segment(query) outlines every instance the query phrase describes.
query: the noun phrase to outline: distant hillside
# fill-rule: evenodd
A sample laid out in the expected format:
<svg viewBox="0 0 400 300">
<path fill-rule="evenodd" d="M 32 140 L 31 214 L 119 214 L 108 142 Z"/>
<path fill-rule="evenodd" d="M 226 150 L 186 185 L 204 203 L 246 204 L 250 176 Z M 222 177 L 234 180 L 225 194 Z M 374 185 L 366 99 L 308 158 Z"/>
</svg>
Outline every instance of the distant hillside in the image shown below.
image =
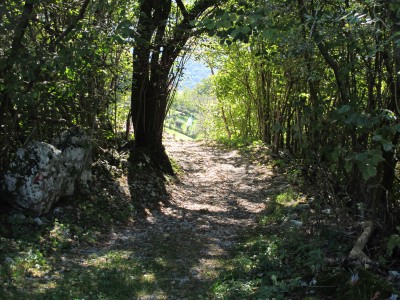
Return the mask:
<svg viewBox="0 0 400 300">
<path fill-rule="evenodd" d="M 192 89 L 193 88 L 204 79 L 210 76 L 211 74 L 210 70 L 209 69 L 203 62 L 197 61 L 193 59 L 189 59 L 185 66 L 184 70 L 183 75 L 179 84 L 178 89 L 182 90 L 186 88 Z"/>
</svg>

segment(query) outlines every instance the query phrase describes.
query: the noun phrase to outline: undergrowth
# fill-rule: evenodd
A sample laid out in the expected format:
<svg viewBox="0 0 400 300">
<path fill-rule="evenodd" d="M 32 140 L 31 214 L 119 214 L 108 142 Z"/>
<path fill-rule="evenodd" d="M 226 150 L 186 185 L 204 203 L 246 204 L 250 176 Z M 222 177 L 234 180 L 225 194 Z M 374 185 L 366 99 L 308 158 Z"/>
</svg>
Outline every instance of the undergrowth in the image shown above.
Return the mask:
<svg viewBox="0 0 400 300">
<path fill-rule="evenodd" d="M 74 285 L 81 285 L 90 290 L 89 280 L 93 285 L 93 278 L 101 280 L 102 270 L 94 271 L 91 279 L 81 277 L 90 276 L 91 272 L 83 272 L 84 268 L 78 264 L 68 273 L 62 266 L 67 254 L 73 256 L 73 251 L 79 247 L 88 247 L 100 243 L 116 227 L 131 221 L 135 212 L 135 208 L 132 204 L 130 198 L 124 192 L 119 183 L 123 172 L 123 158 L 110 157 L 105 160 L 98 160 L 93 167 L 94 178 L 90 191 L 60 200 L 57 207 L 47 214 L 37 217 L 11 209 L 2 210 L 0 217 L 0 299 L 25 299 L 29 298 L 40 299 L 48 298 L 53 299 L 74 299 Z M 120 273 L 115 269 L 106 271 L 102 266 L 101 269 L 108 274 L 104 281 L 112 279 L 111 273 Z M 42 289 L 46 289 L 45 293 Z"/>
<path fill-rule="evenodd" d="M 290 208 L 282 206 L 278 204 L 273 211 L 261 218 L 258 226 L 237 248 L 233 258 L 227 261 L 225 271 L 217 283 L 215 283 L 210 293 L 210 297 L 216 299 L 373 299 L 374 295 L 380 294 L 382 298 L 375 299 L 387 299 L 395 292 L 392 285 L 371 270 L 346 264 L 345 259 L 352 246 L 352 240 L 340 230 L 331 226 L 322 226 L 313 229 L 307 228 L 307 213 L 301 218 L 304 225 L 299 227 L 289 222 L 285 223 L 285 219 L 290 215 Z M 358 275 L 360 279 L 352 285 L 351 279 L 354 274 Z"/>
</svg>

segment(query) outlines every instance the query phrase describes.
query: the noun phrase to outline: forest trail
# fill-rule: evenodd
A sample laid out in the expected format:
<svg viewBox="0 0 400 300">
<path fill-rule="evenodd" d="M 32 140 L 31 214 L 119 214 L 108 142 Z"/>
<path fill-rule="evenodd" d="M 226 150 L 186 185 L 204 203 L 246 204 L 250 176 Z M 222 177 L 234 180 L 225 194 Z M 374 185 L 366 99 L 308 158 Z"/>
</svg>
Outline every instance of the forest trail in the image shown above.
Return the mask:
<svg viewBox="0 0 400 300">
<path fill-rule="evenodd" d="M 225 260 L 247 232 L 255 227 L 266 206 L 269 195 L 278 189 L 285 188 L 286 184 L 282 176 L 277 176 L 269 166 L 250 161 L 249 156 L 237 150 L 228 150 L 216 145 L 190 141 L 178 141 L 170 137 L 164 141 L 169 155 L 180 167 L 179 180 L 161 180 L 153 171 L 143 172 L 148 169 L 142 166 L 131 172 L 133 177 L 123 175 L 118 182 L 112 182 L 109 188 L 103 190 L 111 192 L 122 191 L 127 203 L 131 201 L 143 204 L 141 209 L 136 206 L 137 210 L 130 222 L 112 225 L 107 233 L 99 235 L 97 240 L 91 246 L 82 244 L 59 254 L 58 263 L 53 267 L 56 271 L 44 285 L 39 284 L 40 292 L 50 295 L 68 293 L 72 295 L 94 297 L 93 299 L 209 299 L 208 293 L 226 267 Z M 265 154 L 265 149 L 260 149 L 259 160 Z M 158 201 L 156 209 L 151 205 Z M 68 292 L 71 286 L 75 291 Z M 146 213 L 139 213 L 142 208 Z"/>
<path fill-rule="evenodd" d="M 150 267 L 149 274 L 160 288 L 151 294 L 141 295 L 138 299 L 195 299 L 204 298 L 211 283 L 215 280 L 222 261 L 238 240 L 240 235 L 255 225 L 257 217 L 264 208 L 273 173 L 271 169 L 253 164 L 236 150 L 228 150 L 198 142 L 178 141 L 171 138 L 166 141 L 166 150 L 183 170 L 179 183 L 168 184 L 167 189 L 170 196 L 168 203 L 157 210 L 148 213 L 146 217 L 120 232 L 114 233 L 108 247 L 117 249 L 122 247 L 131 249 L 135 259 Z"/>
</svg>

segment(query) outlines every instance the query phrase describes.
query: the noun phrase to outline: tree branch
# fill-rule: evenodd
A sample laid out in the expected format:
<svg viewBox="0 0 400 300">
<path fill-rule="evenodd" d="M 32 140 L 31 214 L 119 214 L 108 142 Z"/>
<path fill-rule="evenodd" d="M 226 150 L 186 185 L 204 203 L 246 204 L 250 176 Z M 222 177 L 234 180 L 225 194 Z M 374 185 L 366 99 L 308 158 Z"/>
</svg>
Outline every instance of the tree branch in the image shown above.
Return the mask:
<svg viewBox="0 0 400 300">
<path fill-rule="evenodd" d="M 73 30 L 81 19 L 83 19 L 84 16 L 86 12 L 86 10 L 90 2 L 90 0 L 85 0 L 78 14 L 75 19 L 59 37 L 54 43 L 52 46 L 55 47 Z"/>
<path fill-rule="evenodd" d="M 166 61 L 169 68 L 177 57 L 191 35 L 191 30 L 194 26 L 190 23 L 196 20 L 210 8 L 215 6 L 224 1 L 225 0 L 197 0 L 188 12 L 190 18 L 186 19 L 186 18 L 179 23 L 176 28 L 173 35 L 166 44 L 170 46 L 165 53 L 167 57 Z"/>
<path fill-rule="evenodd" d="M 55 49 L 63 40 L 76 26 L 81 19 L 83 19 L 90 1 L 91 0 L 85 0 L 78 14 L 75 19 L 59 37 L 51 44 L 50 43 L 49 50 L 51 51 L 55 51 Z M 40 74 L 42 70 L 41 68 L 45 62 L 44 60 L 41 60 L 39 64 L 35 66 L 33 70 L 34 78 L 37 78 Z M 36 81 L 36 79 L 32 80 L 30 80 L 25 90 L 25 92 L 27 92 L 31 90 Z"/>
<path fill-rule="evenodd" d="M 27 28 L 29 24 L 29 21 L 32 15 L 34 5 L 32 1 L 26 1 L 24 5 L 24 8 L 18 25 L 14 33 L 14 36 L 12 42 L 11 56 L 21 47 L 23 38 Z"/>
<path fill-rule="evenodd" d="M 222 0 L 197 0 L 189 13 L 190 17 L 190 20 L 196 20 L 201 15 L 209 8 L 213 6 L 215 6 L 224 1 Z"/>
<path fill-rule="evenodd" d="M 184 16 L 184 19 L 189 19 L 189 14 L 183 2 L 181 1 L 183 0 L 176 0 L 178 6 L 181 11 L 183 16 Z"/>
<path fill-rule="evenodd" d="M 350 96 L 348 92 L 347 75 L 345 71 L 341 71 L 340 65 L 334 59 L 330 54 L 327 45 L 323 42 L 323 38 L 319 32 L 315 21 L 310 29 L 310 37 L 312 37 L 320 53 L 325 60 L 328 65 L 330 66 L 334 73 L 340 96 L 343 104 L 346 103 L 347 105 L 350 101 Z M 298 0 L 299 17 L 303 24 L 307 24 L 305 19 L 305 15 L 311 15 L 307 10 L 306 5 L 304 0 Z"/>
</svg>

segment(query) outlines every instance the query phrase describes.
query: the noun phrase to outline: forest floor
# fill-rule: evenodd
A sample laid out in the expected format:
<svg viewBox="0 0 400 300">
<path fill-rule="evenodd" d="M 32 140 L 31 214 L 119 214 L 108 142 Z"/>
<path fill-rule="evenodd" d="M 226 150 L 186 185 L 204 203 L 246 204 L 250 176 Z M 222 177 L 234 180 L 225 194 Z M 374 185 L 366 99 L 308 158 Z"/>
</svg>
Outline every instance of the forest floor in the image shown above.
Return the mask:
<svg viewBox="0 0 400 300">
<path fill-rule="evenodd" d="M 175 166 L 177 177 L 164 176 L 153 170 L 147 156 L 133 162 L 128 160 L 128 154 L 114 152 L 106 159 L 99 159 L 93 166 L 95 177 L 91 193 L 64 200 L 50 213 L 39 218 L 12 211 L 2 211 L 0 218 L 0 299 L 230 299 L 304 299 L 309 296 L 321 295 L 312 299 L 331 299 L 330 295 L 340 295 L 339 299 L 370 299 L 379 292 L 387 298 L 394 290 L 387 283 L 387 279 L 375 278 L 373 274 L 354 268 L 343 267 L 343 263 L 358 233 L 347 234 L 334 224 L 337 216 L 329 215 L 321 218 L 318 205 L 311 196 L 307 196 L 298 189 L 300 178 L 298 169 L 288 167 L 280 159 L 271 159 L 266 148 L 257 145 L 239 150 L 202 142 L 184 141 L 170 137 L 165 140 L 166 149 Z M 361 278 L 357 284 L 348 285 L 354 273 Z"/>
</svg>

